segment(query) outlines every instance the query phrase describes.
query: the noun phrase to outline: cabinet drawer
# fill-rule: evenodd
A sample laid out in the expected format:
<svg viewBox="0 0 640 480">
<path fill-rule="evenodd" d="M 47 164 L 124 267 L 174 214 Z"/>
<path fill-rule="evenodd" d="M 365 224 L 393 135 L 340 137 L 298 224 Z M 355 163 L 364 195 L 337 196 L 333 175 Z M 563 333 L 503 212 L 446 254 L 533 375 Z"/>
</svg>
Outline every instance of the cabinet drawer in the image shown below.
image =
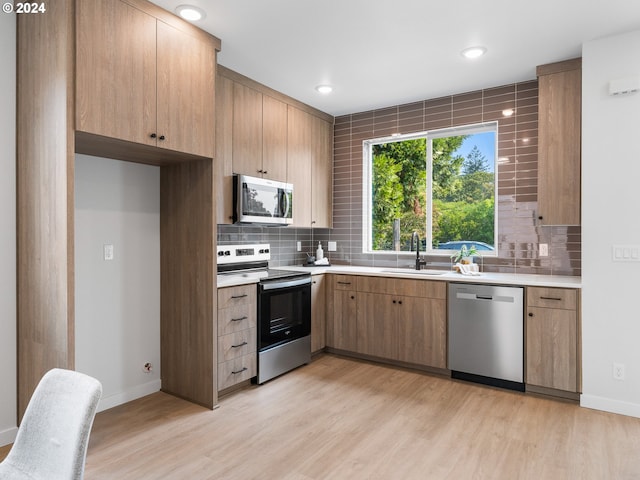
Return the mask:
<svg viewBox="0 0 640 480">
<path fill-rule="evenodd" d="M 257 375 L 257 353 L 253 353 L 225 362 L 218 364 L 218 391 L 232 386 L 243 381 L 251 379 Z"/>
<path fill-rule="evenodd" d="M 248 284 L 250 285 L 245 285 L 230 287 L 218 288 L 218 309 L 233 307 L 240 305 L 248 304 L 252 303 L 256 304 L 257 300 L 257 288 L 256 284 Z"/>
<path fill-rule="evenodd" d="M 251 353 L 255 353 L 257 349 L 257 328 L 251 328 L 242 331 L 224 335 L 218 338 L 218 362 L 222 363 Z"/>
<path fill-rule="evenodd" d="M 218 336 L 222 336 L 228 334 L 256 327 L 257 306 L 253 303 L 249 304 L 242 304 L 238 306 L 223 309 L 219 309 L 217 318 L 218 324 Z"/>
<path fill-rule="evenodd" d="M 334 286 L 336 290 L 356 290 L 356 277 L 348 275 L 335 275 Z"/>
<path fill-rule="evenodd" d="M 446 299 L 446 282 L 439 281 L 417 280 L 380 277 L 374 277 L 360 276 L 358 279 L 357 290 L 365 292 L 426 298 Z"/>
<path fill-rule="evenodd" d="M 556 308 L 559 309 L 576 310 L 577 306 L 577 291 L 573 289 L 551 288 L 529 287 L 527 290 L 527 305 L 531 307 Z"/>
</svg>

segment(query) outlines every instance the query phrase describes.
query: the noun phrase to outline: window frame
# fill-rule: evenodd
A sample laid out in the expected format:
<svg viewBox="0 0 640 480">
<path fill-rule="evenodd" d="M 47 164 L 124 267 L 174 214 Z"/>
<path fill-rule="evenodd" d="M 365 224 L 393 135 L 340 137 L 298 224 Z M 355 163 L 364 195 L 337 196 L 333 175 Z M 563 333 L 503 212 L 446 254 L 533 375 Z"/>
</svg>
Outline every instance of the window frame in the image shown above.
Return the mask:
<svg viewBox="0 0 640 480">
<path fill-rule="evenodd" d="M 433 249 L 432 244 L 433 220 L 433 161 L 432 140 L 439 138 L 488 132 L 493 132 L 495 145 L 493 162 L 494 182 L 494 250 L 490 251 L 484 250 L 478 252 L 479 256 L 498 257 L 497 243 L 498 235 L 498 176 L 499 160 L 498 141 L 499 125 L 497 121 L 493 121 L 424 131 L 407 134 L 395 134 L 388 136 L 364 140 L 363 144 L 362 227 L 362 250 L 363 254 L 384 255 L 402 255 L 413 256 L 414 252 L 386 250 L 372 250 L 372 216 L 373 206 L 372 202 L 373 149 L 374 145 L 425 138 L 426 142 L 427 194 L 427 209 L 425 222 L 427 237 L 425 241 L 427 248 L 422 253 L 435 256 L 450 257 L 456 250 Z"/>
</svg>

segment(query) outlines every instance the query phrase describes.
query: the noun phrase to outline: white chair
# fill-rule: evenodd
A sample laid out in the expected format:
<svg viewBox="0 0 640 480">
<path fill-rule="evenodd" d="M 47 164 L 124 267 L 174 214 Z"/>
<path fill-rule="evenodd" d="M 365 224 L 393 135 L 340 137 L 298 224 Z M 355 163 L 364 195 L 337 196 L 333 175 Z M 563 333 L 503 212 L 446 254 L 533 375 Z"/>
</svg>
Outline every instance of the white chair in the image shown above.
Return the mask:
<svg viewBox="0 0 640 480">
<path fill-rule="evenodd" d="M 102 387 L 99 381 L 82 373 L 55 368 L 46 373 L 38 384 L 28 405 L 19 428 L 15 441 L 8 455 L 0 465 L 0 480 L 28 479 L 33 480 L 79 480 L 83 478 L 88 439 L 95 415 L 96 408 L 102 392 Z"/>
</svg>

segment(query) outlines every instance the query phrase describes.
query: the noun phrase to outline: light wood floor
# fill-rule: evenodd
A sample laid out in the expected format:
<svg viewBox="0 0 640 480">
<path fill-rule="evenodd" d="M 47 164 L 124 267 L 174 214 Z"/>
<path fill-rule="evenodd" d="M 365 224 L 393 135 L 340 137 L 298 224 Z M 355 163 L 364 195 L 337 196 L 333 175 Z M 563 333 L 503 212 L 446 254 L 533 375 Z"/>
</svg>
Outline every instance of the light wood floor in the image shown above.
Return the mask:
<svg viewBox="0 0 640 480">
<path fill-rule="evenodd" d="M 326 355 L 305 366 L 258 387 L 251 387 L 222 399 L 218 410 L 211 411 L 162 393 L 155 394 L 96 415 L 86 463 L 86 480 L 103 479 L 424 479 L 640 479 L 640 420 L 581 408 L 576 405 L 333 356 Z"/>
</svg>

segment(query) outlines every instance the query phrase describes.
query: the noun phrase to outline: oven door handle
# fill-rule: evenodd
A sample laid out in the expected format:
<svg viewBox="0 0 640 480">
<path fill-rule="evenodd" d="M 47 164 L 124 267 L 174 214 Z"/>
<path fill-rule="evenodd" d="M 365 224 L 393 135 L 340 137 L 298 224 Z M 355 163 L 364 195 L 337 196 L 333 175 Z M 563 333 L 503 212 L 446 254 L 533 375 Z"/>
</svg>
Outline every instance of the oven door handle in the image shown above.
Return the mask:
<svg viewBox="0 0 640 480">
<path fill-rule="evenodd" d="M 311 283 L 311 277 L 306 277 L 301 279 L 296 279 L 285 281 L 277 281 L 261 283 L 261 289 L 264 291 L 291 287 L 298 286 L 306 285 Z"/>
</svg>

